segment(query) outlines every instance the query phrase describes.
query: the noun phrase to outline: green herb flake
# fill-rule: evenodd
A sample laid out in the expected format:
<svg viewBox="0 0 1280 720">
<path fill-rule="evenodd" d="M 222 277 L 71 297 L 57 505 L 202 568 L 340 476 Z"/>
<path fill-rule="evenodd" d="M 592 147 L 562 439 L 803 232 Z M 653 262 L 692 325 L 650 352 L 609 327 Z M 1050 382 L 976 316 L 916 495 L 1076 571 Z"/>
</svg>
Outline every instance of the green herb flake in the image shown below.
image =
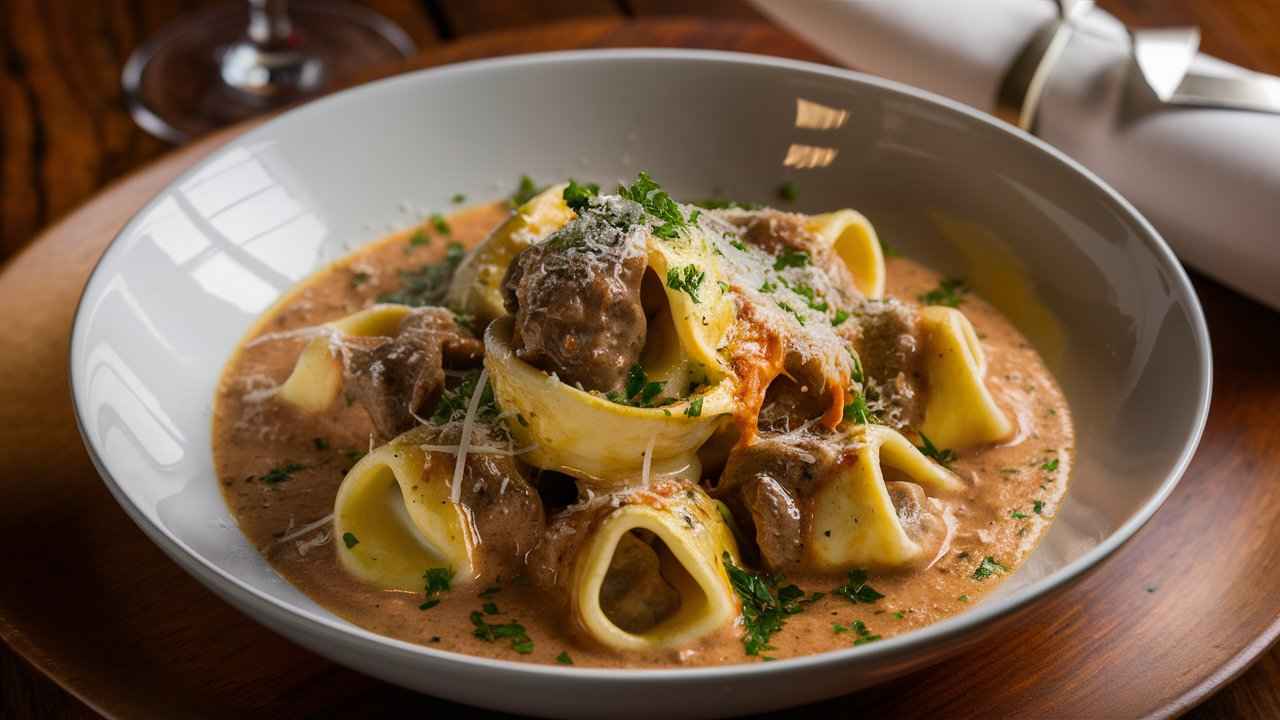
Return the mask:
<svg viewBox="0 0 1280 720">
<path fill-rule="evenodd" d="M 759 656 L 762 650 L 771 650 L 768 640 L 783 627 L 788 616 L 802 611 L 804 592 L 792 584 L 775 591 L 780 579 L 776 577 L 762 577 L 737 566 L 727 551 L 722 556 L 722 561 L 735 591 L 741 600 L 743 625 L 745 630 L 743 641 L 745 653 L 751 656 Z"/>
<path fill-rule="evenodd" d="M 729 241 L 729 244 L 740 251 L 745 252 L 747 251 L 747 247 L 742 241 L 735 239 Z"/>
<path fill-rule="evenodd" d="M 428 246 L 432 240 L 425 231 L 421 229 L 417 229 L 410 237 L 408 242 L 411 247 Z"/>
<path fill-rule="evenodd" d="M 795 202 L 798 196 L 798 191 L 794 182 L 790 181 L 785 181 L 777 188 L 777 197 L 783 201 L 790 203 Z"/>
<path fill-rule="evenodd" d="M 534 643 L 528 636 L 526 628 L 516 621 L 502 624 L 491 624 L 486 621 L 483 613 L 479 611 L 473 611 L 470 615 L 470 620 L 474 627 L 473 636 L 487 642 L 494 642 L 499 639 L 511 639 L 512 649 L 521 654 L 530 654 L 534 648 Z"/>
<path fill-rule="evenodd" d="M 1010 513 L 1010 517 L 1013 519 L 1019 519 L 1017 520 L 1027 519 L 1029 516 L 1026 514 L 1016 510 L 1015 510 Z"/>
<path fill-rule="evenodd" d="M 979 581 L 984 580 L 994 575 L 1006 573 L 1008 569 L 991 556 L 986 556 L 975 569 L 972 575 L 972 578 Z"/>
<path fill-rule="evenodd" d="M 969 596 L 967 594 L 963 594 L 957 597 L 957 599 L 961 602 L 969 602 L 970 600 Z"/>
<path fill-rule="evenodd" d="M 568 651 L 562 651 L 555 659 L 557 664 L 564 665 L 574 665 L 573 661 L 567 652 Z"/>
<path fill-rule="evenodd" d="M 418 608 L 421 611 L 425 611 L 435 607 L 441 602 L 438 598 L 433 598 L 428 600 L 427 600 L 419 605 Z"/>
<path fill-rule="evenodd" d="M 809 264 L 809 257 L 808 253 L 790 248 L 783 248 L 782 252 L 776 257 L 773 267 L 774 271 L 781 271 L 787 268 L 794 267 L 803 267 Z"/>
<path fill-rule="evenodd" d="M 778 307 L 790 314 L 794 317 L 801 326 L 805 325 L 805 319 L 797 310 L 787 303 L 783 301 L 777 301 Z"/>
<path fill-rule="evenodd" d="M 599 186 L 594 183 L 579 184 L 576 180 L 571 179 L 561 195 L 569 208 L 579 213 L 587 207 L 591 198 L 599 195 Z"/>
<path fill-rule="evenodd" d="M 486 602 L 482 607 L 483 612 L 487 615 L 495 615 L 499 614 L 499 610 L 495 603 L 491 602 Z"/>
<path fill-rule="evenodd" d="M 425 590 L 428 596 L 451 590 L 451 583 L 454 573 L 450 568 L 442 567 L 429 568 L 424 574 L 425 586 Z"/>
<path fill-rule="evenodd" d="M 447 236 L 451 235 L 451 227 L 441 213 L 434 213 L 428 218 L 436 232 L 442 235 Z"/>
<path fill-rule="evenodd" d="M 870 643 L 881 639 L 881 636 L 877 634 L 872 634 L 865 624 L 862 620 L 854 620 L 851 626 L 857 637 L 854 642 L 854 646 Z"/>
<path fill-rule="evenodd" d="M 667 285 L 670 289 L 688 294 L 694 303 L 700 303 L 698 292 L 706 276 L 705 272 L 692 265 L 688 265 L 681 268 L 673 268 L 668 271 L 667 278 Z"/>
<path fill-rule="evenodd" d="M 401 270 L 399 274 L 403 285 L 398 290 L 380 295 L 377 302 L 400 304 L 416 307 L 438 305 L 443 301 L 455 271 L 465 256 L 465 252 L 460 243 L 452 242 L 447 246 L 445 258 L 439 262 L 426 265 L 414 270 Z"/>
<path fill-rule="evenodd" d="M 862 394 L 854 392 L 852 400 L 844 406 L 844 416 L 846 420 L 859 424 L 865 425 L 875 423 L 876 419 L 874 415 L 870 410 Z"/>
<path fill-rule="evenodd" d="M 351 275 L 351 283 L 352 287 L 359 287 L 370 280 L 371 276 L 368 272 L 358 271 Z"/>
<path fill-rule="evenodd" d="M 517 208 L 526 203 L 542 191 L 528 175 L 522 175 L 519 180 L 517 189 L 509 198 L 509 205 L 513 208 Z"/>
<path fill-rule="evenodd" d="M 490 586 L 486 588 L 477 595 L 477 597 L 484 598 L 488 598 L 493 596 L 501 591 L 501 586 Z"/>
<path fill-rule="evenodd" d="M 685 415 L 692 418 L 701 416 L 704 397 L 697 397 L 689 402 L 688 406 L 684 412 Z"/>
<path fill-rule="evenodd" d="M 905 614 L 901 611 L 897 611 L 892 614 L 897 620 L 901 620 L 905 619 Z"/>
<path fill-rule="evenodd" d="M 849 631 L 849 627 L 836 623 L 838 624 L 833 624 L 833 632 L 836 634 L 840 634 L 845 633 Z"/>
<path fill-rule="evenodd" d="M 317 437 L 313 439 L 313 444 L 316 450 L 321 451 L 325 451 L 329 449 L 330 445 L 326 439 Z"/>
<path fill-rule="evenodd" d="M 257 479 L 268 485 L 274 485 L 287 480 L 296 472 L 306 469 L 305 465 L 293 462 L 289 462 L 285 464 L 271 469 L 266 473 Z"/>
<path fill-rule="evenodd" d="M 433 425 L 443 425 L 465 416 L 470 400 L 475 391 L 481 370 L 477 369 L 467 372 L 456 385 L 443 390 L 429 419 Z M 479 400 L 477 416 L 481 418 L 494 418 L 500 413 L 493 392 L 493 385 L 487 382 Z"/>
<path fill-rule="evenodd" d="M 1059 458 L 1053 458 L 1041 464 L 1040 469 L 1047 472 L 1053 472 L 1057 470 L 1059 466 Z"/>
<path fill-rule="evenodd" d="M 653 228 L 653 233 L 659 237 L 669 239 L 676 237 L 680 229 L 686 226 L 687 222 L 678 205 L 646 172 L 641 171 L 636 181 L 629 186 L 619 186 L 618 194 L 637 203 L 650 215 L 663 222 Z"/>
<path fill-rule="evenodd" d="M 939 449 L 933 443 L 924 433 L 920 432 L 919 435 L 923 444 L 918 447 L 922 454 L 936 461 L 943 466 L 947 466 L 957 457 L 952 449 Z"/>
<path fill-rule="evenodd" d="M 970 291 L 963 279 L 952 277 L 943 279 L 937 288 L 919 296 L 919 300 L 926 305 L 940 305 L 954 308 L 959 306 L 963 300 L 963 296 Z"/>
<path fill-rule="evenodd" d="M 868 576 L 867 571 L 860 569 L 848 570 L 846 583 L 834 589 L 832 594 L 842 597 L 856 604 L 873 604 L 885 596 L 867 584 Z"/>
<path fill-rule="evenodd" d="M 360 543 L 358 539 L 352 532 L 345 532 L 342 537 L 342 539 L 347 549 L 351 549 Z"/>
<path fill-rule="evenodd" d="M 832 327 L 837 327 L 843 324 L 850 317 L 850 313 L 843 309 L 837 309 L 831 321 Z"/>
<path fill-rule="evenodd" d="M 1033 511 L 1037 514 L 1042 515 L 1045 503 L 1041 500 L 1033 500 Z"/>
<path fill-rule="evenodd" d="M 468 197 L 464 194 L 460 193 L 455 193 L 451 198 L 450 202 L 455 205 L 464 203 Z"/>
</svg>

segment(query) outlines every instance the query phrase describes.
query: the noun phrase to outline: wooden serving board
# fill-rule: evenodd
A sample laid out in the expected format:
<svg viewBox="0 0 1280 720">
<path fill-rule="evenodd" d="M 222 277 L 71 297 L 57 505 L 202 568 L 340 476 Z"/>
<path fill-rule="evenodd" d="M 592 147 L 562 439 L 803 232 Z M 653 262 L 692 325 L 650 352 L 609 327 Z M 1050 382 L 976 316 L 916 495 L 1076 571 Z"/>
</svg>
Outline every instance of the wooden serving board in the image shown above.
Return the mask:
<svg viewBox="0 0 1280 720">
<path fill-rule="evenodd" d="M 339 667 L 275 635 L 238 613 L 190 578 L 148 541 L 110 497 L 91 465 L 75 428 L 68 388 L 68 336 L 75 305 L 90 269 L 114 234 L 141 205 L 181 171 L 245 129 L 238 126 L 190 146 L 113 185 L 47 232 L 0 271 L 0 318 L 6 331 L 0 366 L 0 523 L 5 562 L 0 588 L 0 638 L 95 710 L 128 717 L 355 715 L 458 710 L 444 701 L 410 693 Z M 1215 396 L 1201 448 L 1180 486 L 1144 530 L 1087 578 L 1022 615 L 1005 635 L 951 660 L 886 685 L 802 709 L 799 715 L 889 717 L 1132 717 L 1179 714 L 1240 673 L 1280 635 L 1280 374 L 1280 317 L 1208 280 L 1196 279 L 1213 337 Z M 477 37 L 431 50 L 405 69 L 502 54 L 588 47 L 687 46 L 737 50 L 822 60 L 796 40 L 767 25 L 687 20 L 641 21 L 583 21 Z"/>
</svg>

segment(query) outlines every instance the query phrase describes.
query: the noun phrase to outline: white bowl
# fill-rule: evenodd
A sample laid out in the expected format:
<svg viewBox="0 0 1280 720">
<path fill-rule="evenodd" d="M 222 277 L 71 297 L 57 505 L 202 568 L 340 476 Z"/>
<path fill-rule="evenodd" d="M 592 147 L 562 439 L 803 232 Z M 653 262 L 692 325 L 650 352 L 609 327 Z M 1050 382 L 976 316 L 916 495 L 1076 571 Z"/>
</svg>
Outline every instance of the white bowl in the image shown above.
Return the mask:
<svg viewBox="0 0 1280 720">
<path fill-rule="evenodd" d="M 134 218 L 109 247 L 86 287 L 73 330 L 70 369 L 78 422 L 91 455 L 116 499 L 155 543 L 204 584 L 256 620 L 336 662 L 410 688 L 474 705 L 543 715 L 684 716 L 759 711 L 843 694 L 935 661 L 999 629 L 1003 619 L 1077 578 L 1128 539 L 1166 499 L 1192 455 L 1205 420 L 1210 393 L 1210 357 L 1205 323 L 1189 282 L 1168 247 L 1128 203 L 1082 167 L 1037 140 L 948 100 L 879 79 L 818 65 L 718 52 L 629 50 L 536 55 L 465 64 L 402 76 L 335 95 L 285 115 L 234 140 L 173 183 Z M 1056 318 L 1056 329 L 1027 330 L 1061 382 L 1077 419 L 1078 457 L 1067 501 L 1043 544 L 994 596 L 961 615 L 882 642 L 797 659 L 699 669 L 621 670 L 553 667 L 475 658 L 391 640 L 336 618 L 279 577 L 240 534 L 218 491 L 210 449 L 211 398 L 223 363 L 251 322 L 291 285 L 350 249 L 412 219 L 403 208 L 446 209 L 454 192 L 476 199 L 505 196 L 522 172 L 546 182 L 570 176 L 606 182 L 632 177 L 645 168 L 677 197 L 698 198 L 721 192 L 734 199 L 768 201 L 784 177 L 796 180 L 802 211 L 857 207 L 901 251 L 949 272 L 968 274 L 993 252 L 1024 270 L 1036 299 Z M 819 130 L 797 115 L 806 102 L 847 113 L 843 126 Z"/>
</svg>

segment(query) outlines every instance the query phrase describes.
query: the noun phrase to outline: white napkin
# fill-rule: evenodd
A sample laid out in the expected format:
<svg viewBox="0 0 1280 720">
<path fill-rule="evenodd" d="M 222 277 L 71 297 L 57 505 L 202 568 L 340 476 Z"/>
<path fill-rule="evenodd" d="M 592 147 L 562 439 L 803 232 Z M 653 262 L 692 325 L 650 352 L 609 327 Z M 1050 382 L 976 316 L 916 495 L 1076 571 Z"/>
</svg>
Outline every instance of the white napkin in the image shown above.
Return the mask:
<svg viewBox="0 0 1280 720">
<path fill-rule="evenodd" d="M 1095 8 L 1079 22 L 1084 31 L 1075 33 L 1052 73 L 1039 107 L 1037 134 L 1090 168 L 1124 195 L 1149 218 L 1185 263 L 1267 304 L 1280 310 L 1280 115 L 1248 111 L 1176 107 L 1121 113 L 1123 103 L 1132 105 L 1137 72 L 1132 66 L 1129 35 L 1115 17 Z M 762 11 L 834 58 L 853 67 L 945 95 L 989 112 L 994 110 L 998 87 L 1012 61 L 1039 28 L 1057 17 L 1056 4 L 1044 0 L 752 0 Z M 1248 71 L 1202 54 L 1193 62 L 1192 70 L 1220 74 L 1244 73 Z"/>
</svg>

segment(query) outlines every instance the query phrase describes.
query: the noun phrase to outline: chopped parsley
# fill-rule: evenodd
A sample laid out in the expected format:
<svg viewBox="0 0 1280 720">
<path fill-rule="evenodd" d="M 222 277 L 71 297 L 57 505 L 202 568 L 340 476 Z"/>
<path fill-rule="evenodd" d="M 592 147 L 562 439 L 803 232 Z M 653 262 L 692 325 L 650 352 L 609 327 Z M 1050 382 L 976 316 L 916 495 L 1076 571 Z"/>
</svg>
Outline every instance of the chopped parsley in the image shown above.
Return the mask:
<svg viewBox="0 0 1280 720">
<path fill-rule="evenodd" d="M 640 407 L 648 407 L 661 392 L 664 386 L 662 382 L 648 380 L 644 367 L 637 363 L 629 368 L 622 395 L 615 391 L 606 394 L 606 398 L 615 403 Z M 518 416 L 517 420 L 522 420 L 522 416 Z M 528 421 L 523 421 L 526 425 Z"/>
<path fill-rule="evenodd" d="M 961 602 L 969 602 L 970 600 L 969 596 L 967 594 L 963 594 L 957 597 L 957 599 Z"/>
<path fill-rule="evenodd" d="M 451 204 L 460 204 L 465 202 L 467 198 L 465 194 L 459 193 L 455 193 L 451 198 Z"/>
<path fill-rule="evenodd" d="M 722 561 L 735 591 L 742 602 L 742 617 L 745 633 L 743 640 L 745 654 L 756 657 L 763 650 L 773 649 L 767 641 L 784 626 L 787 616 L 801 612 L 806 601 L 804 592 L 794 584 L 775 590 L 780 579 L 776 577 L 762 577 L 735 565 L 729 552 L 722 554 Z"/>
<path fill-rule="evenodd" d="M 473 394 L 480 374 L 480 370 L 472 370 L 465 375 L 457 385 L 444 388 L 430 418 L 433 425 L 442 425 L 465 416 L 468 405 Z M 477 416 L 483 418 L 497 417 L 499 411 L 494 397 L 492 384 L 486 383 L 479 402 Z"/>
<path fill-rule="evenodd" d="M 689 404 L 684 413 L 687 417 L 698 417 L 701 415 L 704 397 L 697 397 L 690 401 Z"/>
<path fill-rule="evenodd" d="M 919 300 L 926 305 L 940 305 L 954 308 L 959 306 L 963 300 L 963 296 L 968 293 L 969 289 L 964 280 L 960 278 L 950 277 L 942 280 L 937 288 L 919 296 Z"/>
<path fill-rule="evenodd" d="M 521 175 L 517 189 L 509 198 L 509 204 L 512 208 L 516 208 L 526 203 L 539 193 L 541 190 L 531 178 L 527 175 Z"/>
<path fill-rule="evenodd" d="M 808 253 L 790 248 L 783 248 L 782 252 L 776 257 L 773 269 L 778 272 L 791 267 L 803 267 L 809 264 L 809 257 Z"/>
<path fill-rule="evenodd" d="M 491 597 L 501 591 L 501 586 L 490 586 L 481 591 L 477 596 L 481 598 L 486 598 Z"/>
<path fill-rule="evenodd" d="M 686 292 L 694 303 L 700 303 L 698 292 L 706 276 L 705 271 L 699 270 L 695 265 L 687 265 L 682 268 L 673 268 L 668 271 L 666 281 L 669 288 L 678 292 Z"/>
<path fill-rule="evenodd" d="M 641 171 L 636 181 L 629 186 L 619 185 L 618 194 L 639 204 L 646 212 L 662 222 L 653 228 L 653 233 L 659 237 L 669 239 L 676 237 L 678 230 L 686 226 L 687 222 L 678 205 L 646 172 Z"/>
<path fill-rule="evenodd" d="M 901 611 L 897 611 L 892 614 L 896 619 L 901 620 L 905 619 L 905 614 Z"/>
<path fill-rule="evenodd" d="M 1057 470 L 1059 466 L 1059 458 L 1054 458 L 1043 463 L 1040 467 L 1040 469 L 1048 472 L 1053 472 Z"/>
<path fill-rule="evenodd" d="M 516 621 L 502 624 L 491 624 L 486 621 L 484 615 L 479 611 L 473 611 L 470 615 L 470 619 L 475 628 L 472 635 L 487 642 L 494 642 L 499 639 L 510 639 L 514 650 L 521 654 L 530 654 L 534 648 L 534 643 L 528 636 L 526 628 Z"/>
<path fill-rule="evenodd" d="M 345 532 L 342 537 L 342 539 L 347 549 L 351 549 L 360 543 L 358 539 L 352 532 Z"/>
<path fill-rule="evenodd" d="M 351 276 L 351 283 L 352 287 L 358 287 L 362 285 L 366 282 L 371 279 L 371 275 L 368 272 L 358 271 Z"/>
<path fill-rule="evenodd" d="M 857 637 L 854 642 L 854 646 L 870 643 L 881 639 L 881 636 L 877 634 L 872 634 L 863 621 L 856 618 L 852 623 L 851 626 Z"/>
<path fill-rule="evenodd" d="M 851 357 L 853 365 L 851 372 L 851 379 L 855 382 L 861 384 L 864 382 L 864 372 L 860 361 L 860 357 L 849 347 L 849 353 Z"/>
<path fill-rule="evenodd" d="M 845 419 L 863 425 L 874 423 L 877 420 L 870 410 L 862 394 L 855 393 L 852 400 L 844 408 L 844 413 Z"/>
<path fill-rule="evenodd" d="M 378 302 L 402 304 L 415 307 L 438 305 L 443 301 L 455 271 L 466 255 L 460 243 L 453 242 L 448 245 L 445 258 L 440 262 L 426 265 L 415 270 L 403 270 L 399 272 L 403 287 L 395 291 L 383 294 L 377 298 Z"/>
<path fill-rule="evenodd" d="M 409 245 L 413 247 L 425 246 L 430 244 L 431 239 L 424 230 L 418 229 L 409 237 Z"/>
<path fill-rule="evenodd" d="M 843 309 L 838 308 L 835 313 L 831 321 L 833 327 L 839 326 L 849 319 L 850 313 Z"/>
<path fill-rule="evenodd" d="M 833 633 L 838 634 L 847 633 L 850 629 L 846 626 L 837 623 L 833 625 Z"/>
<path fill-rule="evenodd" d="M 266 473 L 257 479 L 268 485 L 274 485 L 287 480 L 295 473 L 306 468 L 306 466 L 299 463 L 289 462 L 285 464 L 271 469 Z"/>
<path fill-rule="evenodd" d="M 957 457 L 952 449 L 938 449 L 927 436 L 923 432 L 919 433 L 923 445 L 917 447 L 922 454 L 936 461 L 943 466 L 947 466 Z"/>
<path fill-rule="evenodd" d="M 329 444 L 326 439 L 317 437 L 313 439 L 313 444 L 317 451 L 324 451 L 329 449 Z"/>
<path fill-rule="evenodd" d="M 451 235 L 451 228 L 444 217 L 439 213 L 434 213 L 428 218 L 436 232 L 442 235 L 447 236 Z"/>
<path fill-rule="evenodd" d="M 972 574 L 972 578 L 979 581 L 984 580 L 996 574 L 1001 574 L 1007 572 L 1008 568 L 997 561 L 991 556 L 986 556 L 977 567 Z"/>
<path fill-rule="evenodd" d="M 771 281 L 765 280 L 759 288 L 760 292 L 767 293 L 773 293 L 777 289 L 777 285 Z"/>
<path fill-rule="evenodd" d="M 454 573 L 450 568 L 436 567 L 427 570 L 424 574 L 426 600 L 419 606 L 419 610 L 428 610 L 439 604 L 440 600 L 439 595 L 451 589 L 451 583 Z"/>
<path fill-rule="evenodd" d="M 805 319 L 797 310 L 787 303 L 783 301 L 777 301 L 778 307 L 792 315 L 801 326 L 805 325 Z"/>
<path fill-rule="evenodd" d="M 1010 517 L 1013 519 L 1019 519 L 1017 520 L 1026 519 L 1030 516 L 1017 510 L 1015 510 L 1010 513 Z"/>
<path fill-rule="evenodd" d="M 574 665 L 573 661 L 567 652 L 568 651 L 562 651 L 555 659 L 557 664 L 566 665 Z"/>
<path fill-rule="evenodd" d="M 1040 500 L 1033 500 L 1033 511 L 1037 514 L 1043 514 L 1044 505 L 1045 505 L 1044 501 Z"/>
<path fill-rule="evenodd" d="M 846 583 L 834 589 L 831 594 L 843 597 L 856 604 L 872 604 L 885 596 L 867 584 L 868 576 L 865 570 L 859 569 L 848 570 Z"/>
<path fill-rule="evenodd" d="M 884 238 L 877 237 L 881 250 L 883 256 L 888 257 L 894 257 L 900 254 L 896 248 L 896 247 L 882 239 Z"/>
<path fill-rule="evenodd" d="M 486 602 L 482 607 L 484 614 L 489 615 L 496 615 L 500 612 L 498 608 L 495 603 L 491 602 Z"/>
<path fill-rule="evenodd" d="M 741 240 L 735 239 L 729 241 L 730 245 L 740 251 L 744 252 L 748 251 L 746 246 Z"/>
<path fill-rule="evenodd" d="M 588 206 L 590 198 L 599 194 L 599 186 L 594 183 L 579 184 L 571 178 L 568 184 L 564 190 L 562 196 L 567 206 L 576 212 L 580 212 Z"/>
<path fill-rule="evenodd" d="M 789 203 L 793 202 L 797 199 L 798 193 L 795 183 L 791 181 L 785 181 L 777 188 L 777 196 L 782 200 Z"/>
</svg>

